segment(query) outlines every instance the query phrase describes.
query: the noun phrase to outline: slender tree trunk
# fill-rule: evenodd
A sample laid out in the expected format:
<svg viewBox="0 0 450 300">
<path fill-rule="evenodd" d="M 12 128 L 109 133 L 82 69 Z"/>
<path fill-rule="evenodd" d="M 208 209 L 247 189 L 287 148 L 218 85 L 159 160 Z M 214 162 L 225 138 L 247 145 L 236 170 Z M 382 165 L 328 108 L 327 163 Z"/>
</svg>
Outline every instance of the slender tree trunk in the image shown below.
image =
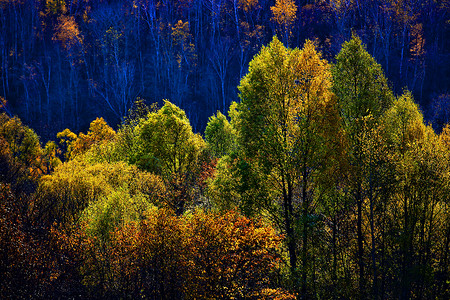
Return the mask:
<svg viewBox="0 0 450 300">
<path fill-rule="evenodd" d="M 293 228 L 291 222 L 293 209 L 292 202 L 292 189 L 289 183 L 289 180 L 286 180 L 284 175 L 282 175 L 283 192 L 284 208 L 285 229 L 286 231 L 288 248 L 290 264 L 290 268 L 294 290 L 297 291 L 298 289 L 297 259 L 296 248 L 296 241 Z M 287 191 L 286 188 L 286 181 L 288 181 L 287 184 Z"/>
<path fill-rule="evenodd" d="M 381 220 L 382 224 L 381 231 L 381 247 L 380 251 L 381 259 L 381 264 L 380 268 L 381 276 L 380 297 L 380 299 L 384 299 L 385 292 L 386 274 L 386 256 L 385 252 L 386 244 L 386 234 L 385 236 L 386 228 L 386 216 L 387 208 L 386 201 L 382 201 L 382 211 Z M 385 196 L 388 193 L 384 193 Z"/>
<path fill-rule="evenodd" d="M 307 299 L 307 284 L 308 262 L 308 223 L 309 199 L 308 201 L 307 191 L 308 173 L 306 165 L 306 155 L 303 167 L 303 180 L 302 191 L 303 209 L 302 216 L 303 228 L 302 261 L 302 265 L 303 263 L 302 270 L 303 268 L 302 275 L 302 290 L 301 288 L 302 299 Z"/>
<path fill-rule="evenodd" d="M 364 297 L 364 271 L 363 248 L 363 244 L 362 221 L 362 206 L 363 202 L 361 189 L 363 188 L 359 185 L 358 187 L 357 196 L 357 234 L 358 256 L 359 278 L 359 294 L 361 299 L 365 298 Z"/>
<path fill-rule="evenodd" d="M 332 228 L 332 244 L 333 264 L 332 276 L 333 286 L 333 298 L 336 299 L 337 297 L 336 292 L 337 294 L 337 247 L 336 243 L 337 235 L 337 228 L 336 224 L 337 220 L 337 218 L 334 214 Z"/>
<path fill-rule="evenodd" d="M 410 231 L 409 229 L 410 225 L 408 205 L 408 197 L 404 194 L 404 201 L 403 205 L 404 213 L 404 223 L 402 245 L 403 259 L 402 264 L 401 277 L 402 275 L 401 282 L 401 288 L 400 299 L 406 300 L 409 299 L 410 294 L 409 291 L 409 277 L 408 279 L 409 271 L 409 257 L 410 259 L 409 247 Z"/>
<path fill-rule="evenodd" d="M 373 297 L 374 299 L 378 299 L 378 278 L 376 262 L 376 251 L 375 242 L 376 244 L 375 237 L 374 215 L 374 200 L 372 195 L 371 194 L 370 201 L 370 217 L 371 239 L 371 257 L 372 261 L 373 277 Z"/>
<path fill-rule="evenodd" d="M 400 65 L 399 69 L 400 81 L 402 78 L 402 73 L 404 57 L 405 41 L 406 37 L 406 33 L 407 27 L 405 23 L 402 33 L 402 43 L 401 50 Z"/>
<path fill-rule="evenodd" d="M 373 166 L 371 161 L 371 168 L 369 176 L 369 204 L 370 208 L 369 219 L 370 224 L 371 242 L 371 250 L 372 270 L 373 280 L 372 285 L 373 299 L 378 299 L 378 275 L 376 261 L 376 249 L 375 226 L 375 222 L 374 217 L 375 219 L 374 210 L 375 201 L 374 188 L 374 176 L 372 172 Z"/>
</svg>

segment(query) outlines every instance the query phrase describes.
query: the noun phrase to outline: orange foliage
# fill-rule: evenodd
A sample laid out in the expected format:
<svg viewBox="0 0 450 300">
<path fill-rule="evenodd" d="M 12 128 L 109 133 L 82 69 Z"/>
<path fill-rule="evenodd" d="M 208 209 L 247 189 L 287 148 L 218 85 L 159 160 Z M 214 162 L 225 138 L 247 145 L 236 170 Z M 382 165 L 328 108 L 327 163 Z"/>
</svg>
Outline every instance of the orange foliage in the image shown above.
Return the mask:
<svg viewBox="0 0 450 300">
<path fill-rule="evenodd" d="M 223 215 L 217 214 L 206 214 L 201 212 L 194 215 L 189 223 L 191 232 L 187 245 L 189 257 L 188 273 L 185 288 L 186 298 L 207 298 L 213 295 L 225 299 L 241 298 L 260 299 L 261 292 L 270 285 L 270 276 L 278 267 L 280 257 L 278 252 L 281 241 L 280 237 L 276 235 L 274 229 L 259 222 L 255 222 L 234 212 L 229 212 Z"/>
<path fill-rule="evenodd" d="M 213 178 L 215 175 L 218 159 L 215 159 L 209 162 L 205 162 L 202 164 L 199 176 L 197 177 L 197 181 L 198 185 L 202 188 L 206 188 L 206 187 L 208 183 L 208 179 Z"/>
<path fill-rule="evenodd" d="M 78 25 L 75 20 L 73 16 L 68 16 L 62 15 L 58 17 L 58 22 L 56 30 L 52 39 L 61 42 L 64 49 L 69 50 L 77 45 L 82 44 L 83 40 Z"/>
<path fill-rule="evenodd" d="M 271 9 L 273 16 L 273 20 L 278 24 L 284 27 L 288 27 L 292 25 L 296 19 L 297 6 L 293 0 L 276 0 L 275 6 L 272 6 Z"/>
<path fill-rule="evenodd" d="M 420 22 L 419 24 L 415 24 L 412 28 L 411 32 L 412 38 L 410 44 L 410 52 L 413 60 L 421 60 L 424 58 L 425 52 L 425 39 L 423 35 L 423 26 Z"/>
<path fill-rule="evenodd" d="M 149 212 L 146 219 L 139 222 L 131 222 L 112 233 L 110 244 L 102 245 L 92 237 L 84 242 L 84 264 L 82 270 L 86 284 L 102 289 L 106 293 L 112 293 L 118 296 L 125 295 L 136 297 L 202 299 L 211 298 L 284 299 L 292 299 L 288 294 L 280 290 L 271 289 L 270 278 L 279 270 L 281 237 L 277 235 L 272 227 L 253 221 L 234 212 L 223 214 L 208 214 L 202 211 L 194 212 L 192 216 L 176 217 L 171 210 L 157 209 Z"/>
<path fill-rule="evenodd" d="M 252 10 L 257 8 L 258 6 L 258 0 L 239 0 L 239 7 L 245 11 L 246 12 L 248 12 Z"/>
</svg>

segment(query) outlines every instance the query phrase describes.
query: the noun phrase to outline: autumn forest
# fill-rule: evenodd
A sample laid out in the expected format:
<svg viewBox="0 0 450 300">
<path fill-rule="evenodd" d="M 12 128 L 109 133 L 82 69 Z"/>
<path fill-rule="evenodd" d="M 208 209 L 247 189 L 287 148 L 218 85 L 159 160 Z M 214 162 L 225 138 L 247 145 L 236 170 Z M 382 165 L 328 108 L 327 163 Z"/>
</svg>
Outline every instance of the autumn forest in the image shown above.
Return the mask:
<svg viewBox="0 0 450 300">
<path fill-rule="evenodd" d="M 0 299 L 446 299 L 450 299 L 450 1 L 444 0 L 79 0 L 0 0 Z"/>
</svg>

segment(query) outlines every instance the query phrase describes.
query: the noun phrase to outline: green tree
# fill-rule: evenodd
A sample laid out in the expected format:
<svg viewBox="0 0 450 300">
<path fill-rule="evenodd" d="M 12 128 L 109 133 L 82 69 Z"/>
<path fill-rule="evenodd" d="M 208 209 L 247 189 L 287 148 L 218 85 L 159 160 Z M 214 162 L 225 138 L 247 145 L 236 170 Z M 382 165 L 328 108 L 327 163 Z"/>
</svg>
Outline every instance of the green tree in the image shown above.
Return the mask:
<svg viewBox="0 0 450 300">
<path fill-rule="evenodd" d="M 166 100 L 164 106 L 156 112 L 150 113 L 140 126 L 140 133 L 139 140 L 141 144 L 140 152 L 136 158 L 136 164 L 142 169 L 147 170 L 162 176 L 166 184 L 167 188 L 171 190 L 168 196 L 168 205 L 179 214 L 183 213 L 187 205 L 192 200 L 191 196 L 196 173 L 198 172 L 201 155 L 206 146 L 201 136 L 192 132 L 192 128 L 183 110 Z"/>
<path fill-rule="evenodd" d="M 100 196 L 97 201 L 90 202 L 87 208 L 83 211 L 81 223 L 82 221 L 87 225 L 86 229 L 88 233 L 97 238 L 101 245 L 110 241 L 110 234 L 119 228 L 130 222 L 142 220 L 145 216 L 146 212 L 154 207 L 154 203 L 152 203 L 147 195 L 140 192 L 131 194 L 129 190 L 122 188 L 117 189 L 105 195 Z M 157 189 L 154 190 L 154 196 L 158 193 Z M 159 188 L 156 184 L 154 188 Z"/>
<path fill-rule="evenodd" d="M 373 133 L 372 131 L 377 125 L 381 116 L 392 105 L 393 95 L 389 88 L 381 67 L 365 49 L 359 37 L 353 35 L 351 40 L 344 43 L 336 58 L 336 63 L 333 68 L 333 89 L 338 99 L 340 112 L 348 142 L 348 159 L 350 167 L 348 171 L 348 177 L 350 181 L 350 194 L 357 206 L 357 253 L 359 273 L 359 291 L 362 298 L 365 288 L 363 218 L 363 208 L 365 199 L 374 199 L 373 194 L 376 187 L 376 181 L 372 180 L 374 168 L 368 167 L 365 163 L 370 161 L 370 151 L 365 150 L 374 146 L 367 143 Z"/>
<path fill-rule="evenodd" d="M 336 57 L 336 62 L 333 68 L 333 90 L 338 98 L 340 108 L 345 127 L 351 130 L 350 134 L 354 134 L 359 130 L 358 126 L 360 123 L 361 118 L 371 115 L 374 117 L 374 121 L 377 121 L 384 112 L 391 106 L 393 99 L 393 94 L 389 88 L 387 80 L 384 75 L 381 67 L 375 60 L 366 50 L 358 36 L 353 35 L 351 40 L 344 42 L 340 51 Z"/>
<path fill-rule="evenodd" d="M 40 143 L 39 138 L 35 132 L 30 128 L 22 123 L 20 119 L 16 117 L 12 118 L 8 117 L 5 113 L 0 113 L 0 135 L 7 143 L 11 154 L 15 162 L 31 168 L 31 173 L 36 172 L 36 163 L 41 154 L 42 149 Z"/>
<path fill-rule="evenodd" d="M 235 130 L 227 119 L 222 113 L 218 111 L 217 114 L 209 118 L 209 120 L 205 130 L 205 137 L 208 147 L 211 151 L 213 155 L 219 158 L 227 154 L 231 154 L 232 151 L 235 150 L 236 135 Z"/>
<path fill-rule="evenodd" d="M 157 176 L 140 170 L 135 166 L 129 165 L 125 162 L 105 163 L 100 163 L 90 164 L 79 157 L 66 163 L 59 165 L 51 175 L 46 175 L 41 178 L 37 192 L 37 199 L 33 208 L 37 219 L 50 223 L 55 222 L 65 224 L 78 221 L 84 210 L 91 205 L 102 199 L 105 206 L 109 205 L 108 203 L 122 195 L 126 201 L 132 201 L 133 197 L 140 197 L 141 193 L 146 198 L 148 202 L 156 205 L 160 203 L 165 190 L 162 180 Z M 113 197 L 114 190 L 122 190 L 119 196 Z"/>
<path fill-rule="evenodd" d="M 250 62 L 248 74 L 242 79 L 239 87 L 241 102 L 239 106 L 238 137 L 239 144 L 242 149 L 243 162 L 253 169 L 258 170 L 268 190 L 270 202 L 269 209 L 276 214 L 280 221 L 279 225 L 286 236 L 292 280 L 295 289 L 300 278 L 298 270 L 298 245 L 301 244 L 302 295 L 306 296 L 307 273 L 311 272 L 311 267 L 308 263 L 310 244 L 310 217 L 313 213 L 314 183 L 319 169 L 324 166 L 329 143 L 334 129 L 338 127 L 338 116 L 335 107 L 335 99 L 331 91 L 331 72 L 329 64 L 323 59 L 311 41 L 307 41 L 302 49 L 286 49 L 275 36 L 269 45 L 262 48 L 259 54 Z"/>
<path fill-rule="evenodd" d="M 234 159 L 227 155 L 225 155 L 218 160 L 215 169 L 214 176 L 208 179 L 207 196 L 212 200 L 212 206 L 220 211 L 225 211 L 240 208 L 243 212 L 247 211 L 241 206 L 242 202 L 242 197 L 239 191 L 239 187 L 241 186 L 240 177 L 237 173 L 238 171 L 237 166 L 237 159 Z"/>
<path fill-rule="evenodd" d="M 438 265 L 435 257 L 445 257 L 445 239 L 440 233 L 448 232 L 447 220 L 448 198 L 448 151 L 442 138 L 445 133 L 439 138 L 430 126 L 426 126 L 422 115 L 410 92 L 406 91 L 402 96 L 395 100 L 391 108 L 386 113 L 383 121 L 390 145 L 390 156 L 395 172 L 395 188 L 390 196 L 390 213 L 392 230 L 399 233 L 396 243 L 399 252 L 395 254 L 397 262 L 392 268 L 393 277 L 397 287 L 394 291 L 394 296 L 407 300 L 415 295 L 419 298 L 432 298 L 436 290 L 440 288 L 433 265 Z"/>
</svg>

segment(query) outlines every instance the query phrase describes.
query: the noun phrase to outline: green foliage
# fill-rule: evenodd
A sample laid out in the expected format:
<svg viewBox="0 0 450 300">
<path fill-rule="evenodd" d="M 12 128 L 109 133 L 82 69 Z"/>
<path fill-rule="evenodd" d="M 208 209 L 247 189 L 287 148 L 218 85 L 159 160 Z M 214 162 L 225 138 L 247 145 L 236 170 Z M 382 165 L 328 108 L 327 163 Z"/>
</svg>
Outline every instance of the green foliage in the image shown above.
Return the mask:
<svg viewBox="0 0 450 300">
<path fill-rule="evenodd" d="M 393 95 L 389 88 L 381 67 L 366 50 L 359 37 L 353 35 L 351 40 L 344 43 L 340 51 L 336 57 L 336 62 L 333 68 L 333 90 L 338 98 L 342 117 L 346 126 L 351 128 L 356 131 L 360 129 L 354 127 L 356 121 L 369 115 L 373 116 L 374 120 L 378 120 L 383 113 L 391 106 L 393 99 Z"/>
<path fill-rule="evenodd" d="M 76 221 L 79 219 L 80 215 L 83 210 L 103 197 L 107 199 L 116 190 L 122 190 L 122 193 L 128 193 L 131 200 L 135 196 L 142 194 L 146 195 L 150 203 L 157 203 L 165 190 L 164 186 L 159 177 L 139 170 L 135 166 L 131 166 L 123 162 L 90 164 L 79 158 L 65 163 L 57 167 L 54 173 L 50 175 L 43 176 L 40 182 L 37 194 L 38 198 L 34 209 L 38 215 L 39 219 L 44 220 L 51 223 L 55 221 L 65 223 Z"/>
<path fill-rule="evenodd" d="M 220 158 L 217 163 L 214 176 L 208 179 L 208 185 L 207 194 L 211 200 L 214 207 L 219 210 L 222 211 L 239 208 L 241 201 L 241 196 L 239 192 L 239 188 L 241 184 L 239 180 L 239 177 L 236 173 L 236 161 L 227 155 Z"/>
<path fill-rule="evenodd" d="M 192 201 L 192 192 L 193 186 L 196 180 L 195 176 L 199 171 L 199 162 L 206 145 L 202 138 L 199 134 L 194 134 L 184 111 L 166 100 L 164 106 L 156 112 L 150 113 L 147 117 L 139 126 L 139 130 L 140 134 L 139 139 L 140 151 L 136 159 L 136 163 L 140 168 L 162 176 L 167 186 L 170 190 L 168 197 L 167 204 L 178 213 L 182 213 L 185 209 L 185 205 Z"/>
<path fill-rule="evenodd" d="M 59 164 L 59 160 L 56 157 L 56 149 L 53 143 L 49 142 L 43 150 L 41 147 L 39 138 L 33 130 L 22 124 L 21 120 L 16 117 L 12 118 L 1 112 L 0 117 L 0 182 L 11 184 L 12 189 L 16 192 L 24 192 L 28 194 L 34 192 L 36 186 L 36 182 L 41 175 L 50 172 L 55 166 Z"/>
<path fill-rule="evenodd" d="M 408 91 L 405 91 L 401 96 L 394 101 L 390 109 L 385 114 L 383 117 L 383 122 L 389 141 L 397 147 L 402 152 L 406 151 L 407 148 L 414 143 L 420 140 L 424 137 L 426 131 L 423 116 L 417 105 L 414 101 L 412 94 Z"/>
<path fill-rule="evenodd" d="M 331 78 L 330 67 L 317 51 L 312 41 L 307 41 L 302 49 L 286 49 L 276 37 L 267 47 L 263 47 L 258 55 L 250 62 L 249 73 L 243 78 L 239 87 L 241 102 L 238 108 L 239 112 L 237 125 L 239 145 L 242 149 L 244 160 L 240 162 L 240 175 L 260 173 L 267 177 L 265 186 L 270 187 L 272 199 L 288 198 L 293 199 L 295 193 L 299 192 L 298 187 L 303 183 L 308 190 L 310 172 L 323 163 L 338 129 L 339 119 L 337 115 L 335 99 L 331 91 Z M 242 182 L 253 182 L 247 178 Z"/>
<path fill-rule="evenodd" d="M 260 53 L 250 62 L 249 73 L 243 78 L 239 87 L 241 102 L 239 109 L 239 142 L 244 148 L 246 156 L 256 158 L 261 161 L 263 169 L 267 172 L 281 164 L 286 165 L 286 170 L 293 169 L 301 160 L 304 154 L 316 155 L 326 134 L 326 129 L 336 125 L 337 116 L 332 116 L 333 112 L 334 99 L 331 93 L 331 75 L 329 65 L 316 50 L 313 42 L 307 41 L 302 50 L 297 49 L 291 50 L 284 47 L 279 40 L 275 37 L 268 47 L 263 47 Z M 312 149 L 304 148 L 306 144 Z"/>
<path fill-rule="evenodd" d="M 99 113 L 122 118 L 136 94 L 159 99 L 165 94 L 192 111 L 198 126 L 205 114 L 226 107 L 236 92 L 232 82 L 239 72 L 241 104 L 231 103 L 227 117 L 219 113 L 211 117 L 205 132 L 207 144 L 193 130 L 183 110 L 166 101 L 163 108 L 146 107 L 142 99 L 138 99 L 116 133 L 100 118 L 93 121 L 88 133 L 74 133 L 67 129 L 58 134 L 66 163 L 59 162 L 60 151 L 52 141 L 41 147 L 38 136 L 18 119 L 0 113 L 0 298 L 167 299 L 291 299 L 295 296 L 283 291 L 287 287 L 300 299 L 450 299 L 450 127 L 448 122 L 448 77 L 435 66 L 440 65 L 448 69 L 448 1 L 406 1 L 402 0 L 346 1 L 241 0 L 227 1 L 74 1 L 54 0 L 38 1 L 0 0 L 1 56 L 2 93 L 0 104 L 1 111 L 23 113 L 27 124 L 33 123 L 47 134 L 60 125 L 85 128 L 84 117 Z M 395 99 L 383 72 L 357 36 L 344 43 L 333 68 L 323 59 L 314 42 L 307 41 L 301 50 L 286 48 L 314 35 L 323 50 L 330 54 L 351 28 L 360 33 L 375 57 L 383 58 L 385 69 L 395 82 L 413 89 Z M 430 101 L 436 123 L 445 127 L 439 136 L 427 124 L 412 96 L 412 91 L 426 102 L 432 94 L 441 95 Z M 284 45 L 276 38 L 251 61 L 248 74 L 242 78 L 247 62 L 277 26 L 283 36 Z M 209 198 L 213 213 L 197 209 Z M 273 221 L 275 229 L 257 218 Z M 270 15 L 276 26 L 267 27 Z"/>
<path fill-rule="evenodd" d="M 87 232 L 93 236 L 97 237 L 102 243 L 109 241 L 110 233 L 133 221 L 139 221 L 144 218 L 146 212 L 154 207 L 147 194 L 140 193 L 130 193 L 130 191 L 122 188 L 118 188 L 110 193 L 103 195 L 96 201 L 90 202 L 88 206 L 83 212 L 81 219 L 82 223 L 87 224 Z"/>
<path fill-rule="evenodd" d="M 186 173 L 194 168 L 200 153 L 205 147 L 204 142 L 200 135 L 193 133 L 189 122 L 183 110 L 166 100 L 164 105 L 158 112 L 150 113 L 145 121 L 141 124 L 140 141 L 143 146 L 143 152 L 137 163 L 141 168 L 161 175 L 166 178 L 181 179 Z"/>
<path fill-rule="evenodd" d="M 365 298 L 367 279 L 365 261 L 366 250 L 363 243 L 366 238 L 363 231 L 365 219 L 369 219 L 372 261 L 372 271 L 377 272 L 374 257 L 377 250 L 375 226 L 378 221 L 375 216 L 375 210 L 382 205 L 381 192 L 387 193 L 392 183 L 390 167 L 386 155 L 381 154 L 386 150 L 384 138 L 380 133 L 380 120 L 385 112 L 390 108 L 394 99 L 392 93 L 389 88 L 381 67 L 367 51 L 358 36 L 353 35 L 351 40 L 343 43 L 341 50 L 336 57 L 336 62 L 332 69 L 333 77 L 333 90 L 336 94 L 343 125 L 343 132 L 345 136 L 347 148 L 345 159 L 348 165 L 338 182 L 347 181 L 348 191 L 346 197 L 352 200 L 356 231 L 356 242 L 355 246 L 358 280 L 358 293 L 361 298 Z M 376 283 L 377 279 L 374 279 L 374 291 L 378 288 Z M 364 208 L 368 205 L 369 209 Z"/>
<path fill-rule="evenodd" d="M 275 37 L 269 45 L 262 48 L 259 54 L 250 62 L 248 74 L 242 79 L 239 87 L 241 102 L 238 108 L 238 142 L 242 157 L 237 166 L 241 177 L 242 208 L 248 209 L 263 204 L 265 208 L 277 222 L 280 231 L 286 234 L 286 242 L 288 251 L 291 282 L 294 291 L 300 291 L 299 282 L 302 282 L 302 295 L 306 298 L 306 288 L 309 276 L 314 276 L 309 266 L 310 258 L 310 247 L 316 226 L 312 226 L 316 207 L 315 191 L 318 179 L 322 171 L 328 167 L 330 153 L 335 152 L 340 140 L 338 137 L 340 121 L 336 105 L 336 100 L 331 90 L 332 82 L 330 66 L 317 50 L 313 42 L 307 40 L 302 49 L 288 49 Z M 300 269 L 302 274 L 300 281 Z"/>
<path fill-rule="evenodd" d="M 41 153 L 39 138 L 33 130 L 22 124 L 21 120 L 16 117 L 10 118 L 4 113 L 0 113 L 0 135 L 8 144 L 12 156 L 16 162 L 33 168 L 34 165 Z"/>
<path fill-rule="evenodd" d="M 137 99 L 120 126 L 118 131 L 113 140 L 106 143 L 99 144 L 91 148 L 87 155 L 87 159 L 94 162 L 107 162 L 124 161 L 135 165 L 141 158 L 143 154 L 142 144 L 140 139 L 142 124 L 147 118 L 150 113 L 157 111 L 157 104 L 155 103 L 148 107 L 141 98 L 137 98 Z"/>
<path fill-rule="evenodd" d="M 230 123 L 227 119 L 221 112 L 217 112 L 215 116 L 210 117 L 207 125 L 205 131 L 205 137 L 208 147 L 211 151 L 215 157 L 221 157 L 228 154 L 229 156 L 236 148 L 235 144 L 236 136 L 235 131 Z"/>
</svg>

